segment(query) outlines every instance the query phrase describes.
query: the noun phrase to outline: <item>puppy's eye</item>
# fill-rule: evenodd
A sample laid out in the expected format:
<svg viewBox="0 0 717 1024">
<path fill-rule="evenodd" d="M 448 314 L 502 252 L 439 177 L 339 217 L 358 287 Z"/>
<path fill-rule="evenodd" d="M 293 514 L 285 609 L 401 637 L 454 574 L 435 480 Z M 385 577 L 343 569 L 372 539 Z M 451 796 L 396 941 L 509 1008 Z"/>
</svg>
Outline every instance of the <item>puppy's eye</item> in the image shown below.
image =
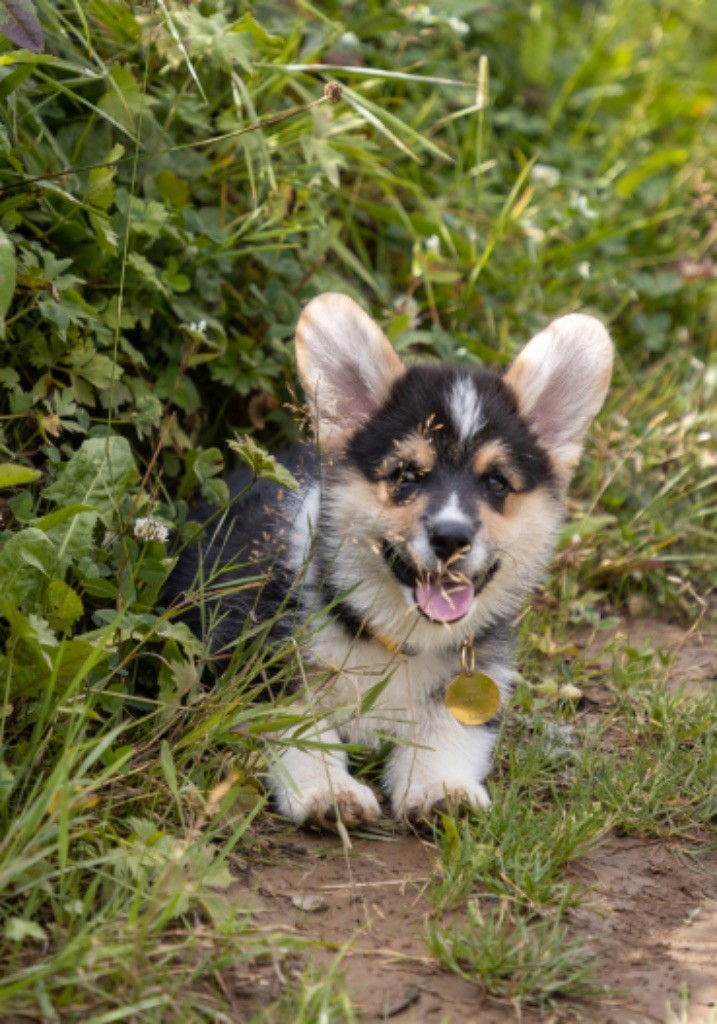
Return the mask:
<svg viewBox="0 0 717 1024">
<path fill-rule="evenodd" d="M 411 464 L 398 464 L 388 475 L 387 479 L 392 488 L 397 489 L 404 487 L 408 487 L 418 483 L 421 475 L 416 467 Z"/>
<path fill-rule="evenodd" d="M 496 495 L 501 495 L 507 493 L 510 488 L 508 481 L 499 473 L 492 473 L 487 475 L 483 478 L 484 484 L 489 493 Z"/>
</svg>

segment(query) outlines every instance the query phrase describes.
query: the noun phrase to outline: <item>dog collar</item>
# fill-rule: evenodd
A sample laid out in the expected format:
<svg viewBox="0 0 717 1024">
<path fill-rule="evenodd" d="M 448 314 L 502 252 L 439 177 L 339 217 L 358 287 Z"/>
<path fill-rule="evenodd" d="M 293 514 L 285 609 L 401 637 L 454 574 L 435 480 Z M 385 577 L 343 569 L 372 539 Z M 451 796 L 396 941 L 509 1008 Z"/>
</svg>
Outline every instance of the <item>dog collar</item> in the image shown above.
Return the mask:
<svg viewBox="0 0 717 1024">
<path fill-rule="evenodd" d="M 335 600 L 330 607 L 330 613 L 342 624 L 349 634 L 357 638 L 368 640 L 376 639 L 388 651 L 394 655 L 401 655 L 409 657 L 420 654 L 420 648 L 402 641 L 387 634 L 377 631 L 368 624 L 365 618 L 360 617 L 348 604 L 340 600 Z"/>
</svg>

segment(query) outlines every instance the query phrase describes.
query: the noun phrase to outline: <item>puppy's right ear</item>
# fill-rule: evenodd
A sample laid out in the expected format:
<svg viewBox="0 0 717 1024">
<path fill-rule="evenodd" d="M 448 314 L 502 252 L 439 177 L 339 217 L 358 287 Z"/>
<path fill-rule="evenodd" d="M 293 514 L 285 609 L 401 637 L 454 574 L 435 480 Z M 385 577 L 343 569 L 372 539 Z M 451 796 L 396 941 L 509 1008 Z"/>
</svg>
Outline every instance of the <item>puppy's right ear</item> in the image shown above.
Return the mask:
<svg viewBox="0 0 717 1024">
<path fill-rule="evenodd" d="M 337 451 L 348 439 L 386 400 L 394 382 L 406 369 L 378 325 L 350 297 L 336 293 L 325 293 L 312 300 L 303 311 L 296 329 L 296 347 L 298 370 L 321 446 L 328 451 Z"/>
</svg>

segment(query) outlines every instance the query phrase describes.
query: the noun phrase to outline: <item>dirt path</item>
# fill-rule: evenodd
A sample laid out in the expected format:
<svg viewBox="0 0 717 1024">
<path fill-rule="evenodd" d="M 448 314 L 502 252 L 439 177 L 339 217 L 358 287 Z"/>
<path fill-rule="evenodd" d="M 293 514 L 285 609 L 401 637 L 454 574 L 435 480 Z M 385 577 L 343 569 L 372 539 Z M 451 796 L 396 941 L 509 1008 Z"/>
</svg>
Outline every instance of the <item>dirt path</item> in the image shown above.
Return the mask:
<svg viewBox="0 0 717 1024">
<path fill-rule="evenodd" d="M 586 1021 L 590 1024 L 686 1024 L 717 1024 L 717 850 L 704 851 L 698 859 L 665 844 L 613 836 L 575 864 L 571 874 L 593 893 L 590 904 L 572 915 L 575 938 L 589 939 L 603 965 L 597 973 L 615 995 L 608 999 L 541 1015 L 488 998 L 480 989 L 435 965 L 421 937 L 431 906 L 428 890 L 437 854 L 429 840 L 406 834 L 354 841 L 353 850 L 345 851 L 337 838 L 288 831 L 270 842 L 278 861 L 251 872 L 251 878 L 236 885 L 232 895 L 240 904 L 251 898 L 260 929 L 288 929 L 319 943 L 310 961 L 325 970 L 344 951 L 341 967 L 362 1020 L 372 1023 L 391 1019 L 399 1024 L 491 1024 Z M 642 622 L 631 628 L 631 641 L 674 650 L 668 682 L 675 687 L 716 687 L 717 652 L 711 639 L 667 625 Z M 274 967 L 259 978 L 246 979 L 241 998 L 252 1008 L 276 996 L 290 979 Z M 683 986 L 690 1002 L 686 1017 L 681 1015 Z"/>
<path fill-rule="evenodd" d="M 576 928 L 594 937 L 595 945 L 607 962 L 600 975 L 609 986 L 623 992 L 613 1006 L 603 1006 L 599 1016 L 586 1017 L 602 1024 L 626 1024 L 665 1019 L 668 1002 L 680 1022 L 681 986 L 686 986 L 689 997 L 689 1016 L 685 1024 L 715 1024 L 717 1020 L 717 852 L 692 861 L 675 848 L 628 839 L 612 840 L 578 862 L 574 871 L 595 890 L 595 907 L 589 911 L 581 910 L 574 915 Z"/>
<path fill-rule="evenodd" d="M 261 928 L 286 928 L 321 944 L 311 961 L 326 968 L 346 946 L 342 966 L 357 1007 L 366 1021 L 396 1020 L 402 1024 L 434 1021 L 455 1024 L 503 1024 L 517 1020 L 515 1008 L 484 996 L 479 989 L 434 965 L 420 936 L 432 906 L 426 892 L 436 855 L 431 843 L 408 834 L 387 840 L 358 840 L 347 854 L 334 839 L 308 835 L 291 844 L 278 864 L 264 868 L 254 877 L 256 919 Z M 593 1024 L 638 1024 L 664 1020 L 668 1002 L 677 1016 L 684 983 L 690 995 L 689 1024 L 713 1024 L 717 1019 L 717 853 L 705 855 L 697 865 L 662 845 L 614 838 L 577 863 L 573 873 L 595 893 L 591 908 L 578 910 L 572 918 L 576 936 L 589 937 L 605 966 L 598 975 L 616 993 L 615 998 L 542 1017 L 525 1010 L 522 1019 L 528 1024 L 542 1020 L 569 1021 L 582 1019 Z M 243 884 L 233 895 L 240 902 L 247 889 Z M 275 986 L 264 987 L 266 997 L 276 995 Z M 260 988 L 251 995 L 262 1002 Z"/>
</svg>

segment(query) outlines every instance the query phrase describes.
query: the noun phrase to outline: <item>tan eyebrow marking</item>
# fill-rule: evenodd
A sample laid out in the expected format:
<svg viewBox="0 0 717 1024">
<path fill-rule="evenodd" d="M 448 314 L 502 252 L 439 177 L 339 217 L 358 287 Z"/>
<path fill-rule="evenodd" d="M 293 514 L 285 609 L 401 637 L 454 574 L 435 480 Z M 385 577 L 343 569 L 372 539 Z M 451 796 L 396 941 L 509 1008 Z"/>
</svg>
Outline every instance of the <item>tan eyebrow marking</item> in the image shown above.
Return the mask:
<svg viewBox="0 0 717 1024">
<path fill-rule="evenodd" d="M 501 440 L 492 440 L 481 446 L 474 455 L 472 466 L 474 473 L 479 477 L 491 471 L 501 472 L 515 490 L 519 490 L 523 483 L 522 477 L 512 462 L 509 448 Z"/>
<path fill-rule="evenodd" d="M 387 475 L 395 469 L 402 463 L 411 464 L 421 473 L 428 473 L 434 468 L 436 461 L 436 451 L 428 437 L 420 433 L 412 432 L 394 443 L 394 450 L 379 464 L 379 475 Z"/>
</svg>

